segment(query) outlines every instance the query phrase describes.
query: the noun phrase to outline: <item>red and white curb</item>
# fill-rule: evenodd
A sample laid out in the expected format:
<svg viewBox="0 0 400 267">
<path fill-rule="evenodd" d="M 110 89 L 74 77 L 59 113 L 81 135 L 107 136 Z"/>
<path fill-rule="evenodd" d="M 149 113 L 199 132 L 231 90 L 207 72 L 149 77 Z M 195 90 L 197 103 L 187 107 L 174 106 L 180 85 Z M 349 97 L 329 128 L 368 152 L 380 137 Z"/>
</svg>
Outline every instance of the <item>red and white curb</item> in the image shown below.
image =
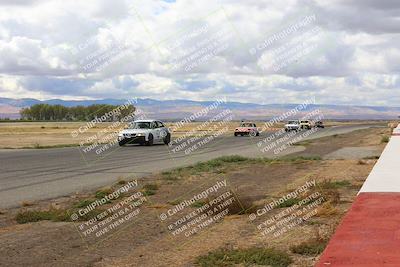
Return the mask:
<svg viewBox="0 0 400 267">
<path fill-rule="evenodd" d="M 354 203 L 336 230 L 334 234 L 316 266 L 318 267 L 327 266 L 338 266 L 343 267 L 347 266 L 368 267 L 400 267 L 400 124 L 393 132 L 392 136 L 381 156 L 363 185 Z"/>
</svg>

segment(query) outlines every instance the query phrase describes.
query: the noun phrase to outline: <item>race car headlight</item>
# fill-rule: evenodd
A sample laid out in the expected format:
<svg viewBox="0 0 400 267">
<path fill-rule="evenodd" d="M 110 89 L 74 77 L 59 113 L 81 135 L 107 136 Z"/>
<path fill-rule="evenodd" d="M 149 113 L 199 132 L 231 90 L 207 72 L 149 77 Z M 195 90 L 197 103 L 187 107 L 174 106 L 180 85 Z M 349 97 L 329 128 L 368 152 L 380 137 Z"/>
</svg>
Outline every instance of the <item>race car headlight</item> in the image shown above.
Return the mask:
<svg viewBox="0 0 400 267">
<path fill-rule="evenodd" d="M 142 133 L 138 133 L 137 136 L 144 136 L 146 135 Z"/>
</svg>

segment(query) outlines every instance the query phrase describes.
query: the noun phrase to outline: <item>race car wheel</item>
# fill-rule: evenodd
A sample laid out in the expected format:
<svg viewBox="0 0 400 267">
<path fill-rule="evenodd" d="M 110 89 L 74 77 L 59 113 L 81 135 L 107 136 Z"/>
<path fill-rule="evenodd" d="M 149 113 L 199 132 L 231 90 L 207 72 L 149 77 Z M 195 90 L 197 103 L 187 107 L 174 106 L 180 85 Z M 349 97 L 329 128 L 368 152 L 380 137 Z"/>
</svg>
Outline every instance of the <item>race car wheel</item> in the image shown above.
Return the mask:
<svg viewBox="0 0 400 267">
<path fill-rule="evenodd" d="M 165 145 L 168 145 L 170 143 L 171 139 L 171 135 L 169 133 L 164 137 L 163 141 Z"/>
<path fill-rule="evenodd" d="M 238 136 L 238 132 L 237 134 L 235 131 L 234 136 Z"/>
<path fill-rule="evenodd" d="M 146 145 L 148 146 L 152 146 L 153 144 L 154 139 L 152 134 L 149 134 L 148 141 L 146 141 Z"/>
<path fill-rule="evenodd" d="M 119 146 L 123 146 L 128 142 L 127 139 L 123 139 L 118 142 L 119 144 Z"/>
</svg>

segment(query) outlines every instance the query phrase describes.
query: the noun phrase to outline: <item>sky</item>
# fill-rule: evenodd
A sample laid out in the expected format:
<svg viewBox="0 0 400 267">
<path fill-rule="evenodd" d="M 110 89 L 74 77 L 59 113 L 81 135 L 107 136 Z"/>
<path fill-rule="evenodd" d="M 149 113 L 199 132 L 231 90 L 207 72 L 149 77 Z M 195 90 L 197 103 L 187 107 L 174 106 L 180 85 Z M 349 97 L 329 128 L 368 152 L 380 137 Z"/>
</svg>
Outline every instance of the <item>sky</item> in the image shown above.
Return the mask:
<svg viewBox="0 0 400 267">
<path fill-rule="evenodd" d="M 145 0 L 84 0 L 0 0 L 0 97 L 14 98 L 61 99 L 98 99 L 109 98 L 126 99 L 134 97 L 160 99 L 185 99 L 207 101 L 224 97 L 231 101 L 265 104 L 278 103 L 301 103 L 313 98 L 320 104 L 400 106 L 400 0 L 290 0 L 286 1 L 244 0 L 204 0 L 200 1 L 178 0 L 159 1 Z"/>
</svg>

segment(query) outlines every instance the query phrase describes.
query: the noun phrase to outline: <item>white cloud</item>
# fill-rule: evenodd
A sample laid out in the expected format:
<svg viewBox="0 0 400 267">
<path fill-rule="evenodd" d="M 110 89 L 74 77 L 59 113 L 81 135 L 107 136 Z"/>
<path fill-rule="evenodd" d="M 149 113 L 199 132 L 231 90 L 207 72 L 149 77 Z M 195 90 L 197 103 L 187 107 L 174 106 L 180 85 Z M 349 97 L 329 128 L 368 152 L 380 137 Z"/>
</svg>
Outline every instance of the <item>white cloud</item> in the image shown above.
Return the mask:
<svg viewBox="0 0 400 267">
<path fill-rule="evenodd" d="M 91 98 L 114 97 L 118 98 L 136 96 L 163 99 L 183 98 L 187 99 L 206 100 L 219 95 L 226 95 L 228 99 L 238 101 L 272 103 L 300 102 L 311 95 L 316 95 L 318 100 L 325 103 L 380 104 L 396 105 L 399 92 L 400 51 L 397 45 L 400 40 L 399 11 L 400 3 L 392 1 L 323 1 L 317 0 L 264 1 L 248 0 L 195 1 L 179 0 L 170 3 L 159 0 L 140 0 L 135 2 L 124 0 L 48 1 L 44 0 L 30 1 L 0 1 L 0 50 L 1 96 L 20 97 L 22 92 L 29 97 L 62 97 Z M 321 28 L 322 35 L 313 35 L 302 41 L 317 45 L 315 50 L 278 70 L 264 68 L 278 57 L 270 49 L 276 49 L 302 33 L 296 31 L 294 36 L 279 40 L 274 46 L 252 55 L 249 50 L 310 14 L 315 16 L 312 26 Z M 227 47 L 193 68 L 175 67 L 173 58 L 190 50 L 207 38 L 211 40 L 193 51 L 198 51 L 215 41 L 215 33 L 223 30 L 230 34 L 218 46 L 226 43 Z M 206 32 L 191 40 L 187 38 L 207 23 L 214 23 Z M 178 48 L 169 49 L 176 40 L 185 40 Z"/>
</svg>

